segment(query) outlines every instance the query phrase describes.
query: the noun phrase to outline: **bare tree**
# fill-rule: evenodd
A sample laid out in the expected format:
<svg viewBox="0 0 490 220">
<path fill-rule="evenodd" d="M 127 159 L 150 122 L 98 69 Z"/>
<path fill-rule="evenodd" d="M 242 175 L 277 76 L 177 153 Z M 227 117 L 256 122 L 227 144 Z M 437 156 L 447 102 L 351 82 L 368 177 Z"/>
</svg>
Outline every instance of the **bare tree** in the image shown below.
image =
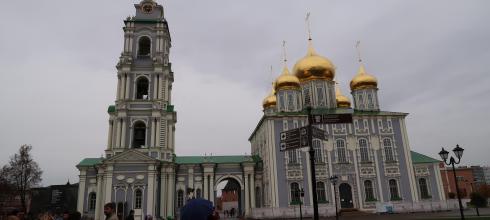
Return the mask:
<svg viewBox="0 0 490 220">
<path fill-rule="evenodd" d="M 28 145 L 23 145 L 19 148 L 19 152 L 10 157 L 9 163 L 2 168 L 2 172 L 7 183 L 13 185 L 15 193 L 20 196 L 22 208 L 26 211 L 26 202 L 28 193 L 32 187 L 38 186 L 36 185 L 41 182 L 42 178 L 41 179 L 42 172 L 37 163 L 33 159 L 30 153 L 32 146 Z"/>
</svg>

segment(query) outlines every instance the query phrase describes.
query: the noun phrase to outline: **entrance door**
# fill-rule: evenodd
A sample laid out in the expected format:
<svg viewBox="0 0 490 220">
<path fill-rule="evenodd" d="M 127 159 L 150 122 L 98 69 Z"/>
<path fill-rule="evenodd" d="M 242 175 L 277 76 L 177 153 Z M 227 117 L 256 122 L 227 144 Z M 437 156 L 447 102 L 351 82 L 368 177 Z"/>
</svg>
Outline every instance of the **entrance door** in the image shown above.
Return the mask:
<svg viewBox="0 0 490 220">
<path fill-rule="evenodd" d="M 343 183 L 339 185 L 339 189 L 341 208 L 353 208 L 353 204 L 351 187 L 350 185 L 346 183 Z"/>
</svg>

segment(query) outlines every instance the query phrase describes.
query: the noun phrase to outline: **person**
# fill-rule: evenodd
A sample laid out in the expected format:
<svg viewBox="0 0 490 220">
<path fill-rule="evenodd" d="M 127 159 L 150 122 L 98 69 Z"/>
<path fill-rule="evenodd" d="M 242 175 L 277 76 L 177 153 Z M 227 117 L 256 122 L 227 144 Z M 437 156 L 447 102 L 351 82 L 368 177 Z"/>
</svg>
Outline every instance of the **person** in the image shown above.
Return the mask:
<svg viewBox="0 0 490 220">
<path fill-rule="evenodd" d="M 106 215 L 106 219 L 104 220 L 118 220 L 117 215 L 115 213 L 115 207 L 114 203 L 106 203 L 104 206 L 104 214 Z"/>
<path fill-rule="evenodd" d="M 75 212 L 71 212 L 69 215 L 69 216 L 68 220 L 81 220 L 81 213 L 77 211 L 73 211 Z"/>
<path fill-rule="evenodd" d="M 65 210 L 62 215 L 63 220 L 69 220 L 70 215 L 69 211 Z"/>
<path fill-rule="evenodd" d="M 134 220 L 134 210 L 130 210 L 129 214 L 126 218 L 125 220 Z"/>
<path fill-rule="evenodd" d="M 17 216 L 19 212 L 18 210 L 14 210 L 12 211 L 11 211 L 7 217 L 7 220 L 19 220 L 18 216 Z"/>
</svg>

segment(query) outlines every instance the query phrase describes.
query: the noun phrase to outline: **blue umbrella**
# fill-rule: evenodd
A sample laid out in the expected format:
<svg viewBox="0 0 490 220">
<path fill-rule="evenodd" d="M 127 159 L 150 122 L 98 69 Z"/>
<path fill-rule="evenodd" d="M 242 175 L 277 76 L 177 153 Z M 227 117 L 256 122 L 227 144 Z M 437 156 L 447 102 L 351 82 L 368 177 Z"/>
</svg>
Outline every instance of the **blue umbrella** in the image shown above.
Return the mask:
<svg viewBox="0 0 490 220">
<path fill-rule="evenodd" d="M 185 206 L 181 208 L 181 220 L 207 220 L 209 216 L 213 214 L 213 205 L 210 201 L 203 199 L 198 198 L 200 199 L 195 199 L 189 200 Z"/>
</svg>

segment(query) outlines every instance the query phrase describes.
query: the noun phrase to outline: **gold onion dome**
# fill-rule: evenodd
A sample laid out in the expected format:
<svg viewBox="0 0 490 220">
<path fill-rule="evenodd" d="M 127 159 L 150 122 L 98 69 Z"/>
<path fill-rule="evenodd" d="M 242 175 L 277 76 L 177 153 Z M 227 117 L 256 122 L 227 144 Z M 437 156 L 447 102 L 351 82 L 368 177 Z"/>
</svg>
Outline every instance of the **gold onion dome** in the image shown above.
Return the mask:
<svg viewBox="0 0 490 220">
<path fill-rule="evenodd" d="M 349 98 L 345 96 L 341 93 L 340 89 L 337 85 L 336 90 L 336 97 L 337 107 L 340 108 L 350 108 L 351 104 Z"/>
<path fill-rule="evenodd" d="M 377 82 L 378 84 L 376 77 L 367 73 L 366 72 L 364 66 L 361 64 L 357 75 L 351 80 L 350 85 L 351 90 L 370 89 L 377 89 Z"/>
<path fill-rule="evenodd" d="M 330 60 L 324 57 L 317 54 L 314 49 L 310 40 L 308 47 L 307 55 L 295 63 L 293 70 L 295 76 L 298 77 L 301 82 L 310 80 L 319 79 L 333 80 L 335 76 L 335 67 Z"/>
<path fill-rule="evenodd" d="M 263 107 L 264 109 L 267 108 L 271 107 L 276 106 L 277 101 L 275 93 L 274 85 L 273 83 L 273 87 L 271 92 L 263 101 Z"/>
<path fill-rule="evenodd" d="M 277 91 L 283 89 L 299 89 L 300 87 L 300 82 L 298 78 L 290 73 L 287 67 L 288 66 L 284 66 L 283 70 L 281 75 L 276 79 L 274 89 Z"/>
</svg>

